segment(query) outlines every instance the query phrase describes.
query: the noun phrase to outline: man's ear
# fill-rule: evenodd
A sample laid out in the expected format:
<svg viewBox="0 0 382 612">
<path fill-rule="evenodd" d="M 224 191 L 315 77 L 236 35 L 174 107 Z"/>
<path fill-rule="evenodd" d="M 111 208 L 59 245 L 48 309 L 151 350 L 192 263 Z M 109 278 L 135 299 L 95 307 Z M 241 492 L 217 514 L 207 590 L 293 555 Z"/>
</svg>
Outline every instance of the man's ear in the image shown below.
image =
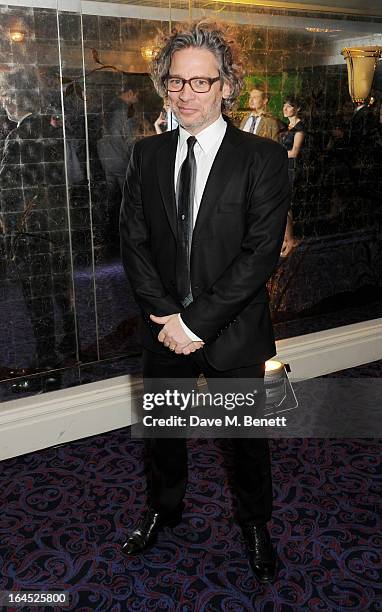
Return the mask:
<svg viewBox="0 0 382 612">
<path fill-rule="evenodd" d="M 222 97 L 225 99 L 229 98 L 230 94 L 231 96 L 232 89 L 231 84 L 227 81 L 225 80 L 223 85 L 222 92 Z"/>
</svg>

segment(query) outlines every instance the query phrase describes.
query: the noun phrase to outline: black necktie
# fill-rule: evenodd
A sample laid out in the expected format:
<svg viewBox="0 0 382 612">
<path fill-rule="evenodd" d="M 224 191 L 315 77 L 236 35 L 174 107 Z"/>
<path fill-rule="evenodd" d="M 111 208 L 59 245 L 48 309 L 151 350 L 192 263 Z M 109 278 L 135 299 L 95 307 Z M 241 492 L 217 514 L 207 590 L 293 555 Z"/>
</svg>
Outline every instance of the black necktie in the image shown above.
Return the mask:
<svg viewBox="0 0 382 612">
<path fill-rule="evenodd" d="M 185 307 L 192 302 L 191 284 L 190 277 L 190 255 L 193 227 L 193 211 L 196 176 L 196 163 L 194 153 L 194 148 L 196 141 L 195 136 L 190 136 L 187 140 L 188 151 L 179 173 L 177 188 L 177 247 L 176 278 L 178 295 L 182 303 Z"/>
<path fill-rule="evenodd" d="M 252 118 L 252 122 L 249 131 L 250 133 L 254 133 L 255 131 L 256 122 L 258 117 L 257 115 L 253 115 Z"/>
</svg>

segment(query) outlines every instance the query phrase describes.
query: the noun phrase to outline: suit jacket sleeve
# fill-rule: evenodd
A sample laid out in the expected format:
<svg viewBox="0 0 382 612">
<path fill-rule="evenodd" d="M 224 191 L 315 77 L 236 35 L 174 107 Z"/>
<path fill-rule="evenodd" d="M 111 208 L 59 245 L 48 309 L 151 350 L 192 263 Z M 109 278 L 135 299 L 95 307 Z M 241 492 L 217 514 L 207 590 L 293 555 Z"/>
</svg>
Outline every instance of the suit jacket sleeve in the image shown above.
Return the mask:
<svg viewBox="0 0 382 612">
<path fill-rule="evenodd" d="M 241 244 L 241 250 L 221 276 L 211 287 L 196 298 L 181 314 L 183 321 L 193 332 L 206 341 L 213 339 L 225 327 L 247 306 L 256 299 L 256 295 L 265 285 L 275 268 L 279 258 L 285 230 L 287 214 L 290 201 L 290 191 L 288 177 L 287 152 L 278 145 L 272 145 L 268 150 L 264 162 L 256 169 L 251 165 L 251 185 L 247 210 L 246 231 Z"/>
<path fill-rule="evenodd" d="M 138 142 L 133 149 L 126 175 L 120 218 L 120 229 L 122 262 L 127 276 L 129 280 L 137 302 L 143 312 L 144 318 L 150 322 L 149 315 L 154 314 L 161 316 L 179 312 L 180 308 L 164 288 L 151 256 L 149 240 L 149 234 L 142 204 L 141 192 L 140 151 Z"/>
<path fill-rule="evenodd" d="M 279 128 L 276 120 L 272 119 L 271 122 L 270 129 L 270 133 L 269 138 L 277 142 L 278 142 L 279 134 Z"/>
</svg>

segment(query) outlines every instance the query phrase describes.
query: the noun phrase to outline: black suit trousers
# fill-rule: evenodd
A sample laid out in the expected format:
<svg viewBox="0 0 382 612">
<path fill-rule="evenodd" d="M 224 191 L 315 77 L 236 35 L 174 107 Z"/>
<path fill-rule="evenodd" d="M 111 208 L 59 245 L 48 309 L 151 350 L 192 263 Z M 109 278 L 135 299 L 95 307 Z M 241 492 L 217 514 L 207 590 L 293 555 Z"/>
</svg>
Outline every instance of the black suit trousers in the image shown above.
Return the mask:
<svg viewBox="0 0 382 612">
<path fill-rule="evenodd" d="M 252 521 L 259 526 L 270 520 L 272 511 L 272 489 L 271 466 L 268 439 L 255 438 L 231 438 L 234 449 L 234 478 L 238 501 L 238 519 L 240 523 Z M 197 377 L 202 373 L 207 380 L 210 392 L 215 393 L 220 390 L 213 379 L 264 379 L 265 363 L 255 364 L 241 368 L 219 371 L 210 366 L 204 355 L 205 350 L 201 349 L 188 356 L 178 355 L 169 351 L 166 355 L 144 350 L 143 359 L 143 371 L 145 392 L 157 392 L 164 389 L 160 387 L 162 379 L 188 379 L 191 390 L 196 388 Z M 151 469 L 150 503 L 155 509 L 166 514 L 171 512 L 182 500 L 185 494 L 188 477 L 186 438 L 157 438 L 148 440 Z"/>
</svg>

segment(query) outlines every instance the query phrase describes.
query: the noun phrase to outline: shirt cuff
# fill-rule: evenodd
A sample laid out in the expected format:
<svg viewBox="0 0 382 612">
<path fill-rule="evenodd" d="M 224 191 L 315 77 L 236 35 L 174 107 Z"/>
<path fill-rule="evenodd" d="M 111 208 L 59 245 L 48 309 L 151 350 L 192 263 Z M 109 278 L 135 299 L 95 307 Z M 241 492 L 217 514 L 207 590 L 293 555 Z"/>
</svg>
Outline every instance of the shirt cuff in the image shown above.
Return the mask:
<svg viewBox="0 0 382 612">
<path fill-rule="evenodd" d="M 187 335 L 192 341 L 198 341 L 203 342 L 203 340 L 196 335 L 186 326 L 182 320 L 181 315 L 178 313 L 179 320 L 182 327 L 184 331 Z"/>
</svg>

